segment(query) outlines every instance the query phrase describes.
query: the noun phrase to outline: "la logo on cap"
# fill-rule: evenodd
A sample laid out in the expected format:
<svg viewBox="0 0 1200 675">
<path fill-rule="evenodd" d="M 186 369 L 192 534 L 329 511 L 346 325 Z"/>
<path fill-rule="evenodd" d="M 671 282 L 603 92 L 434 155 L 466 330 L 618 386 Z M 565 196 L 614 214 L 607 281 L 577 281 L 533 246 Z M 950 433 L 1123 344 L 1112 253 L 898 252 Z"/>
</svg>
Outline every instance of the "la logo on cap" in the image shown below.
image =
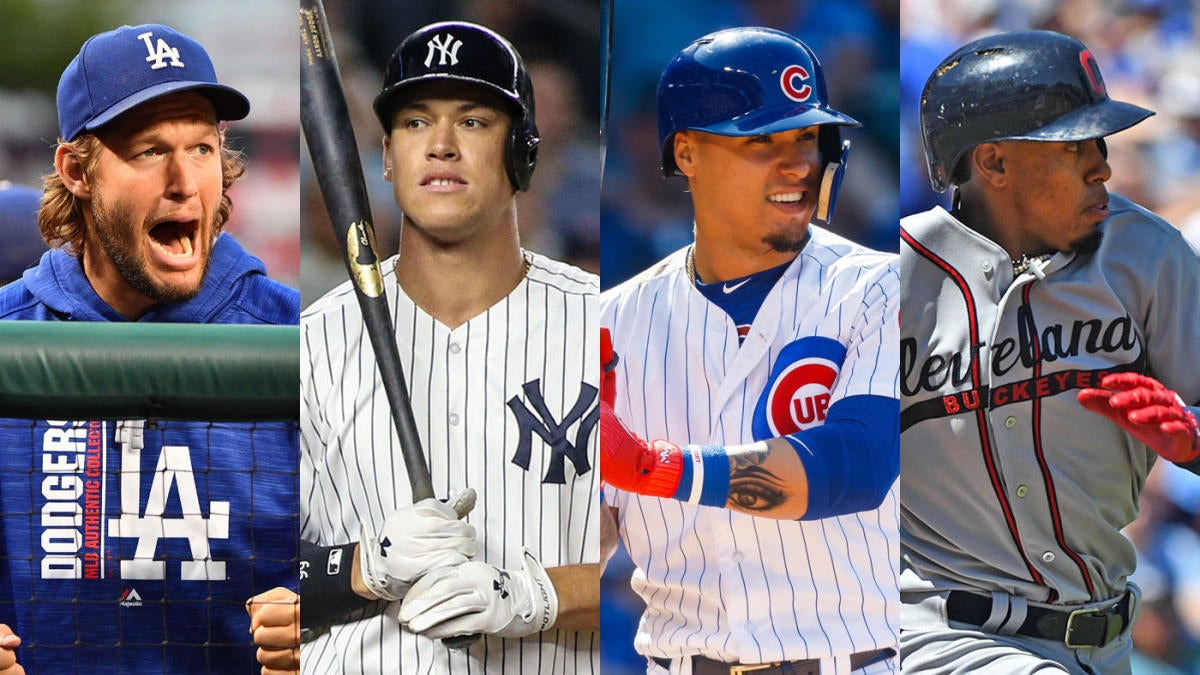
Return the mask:
<svg viewBox="0 0 1200 675">
<path fill-rule="evenodd" d="M 147 62 L 153 62 L 151 70 L 158 70 L 168 66 L 182 68 L 185 64 L 179 60 L 179 50 L 170 46 L 163 38 L 158 38 L 156 44 L 152 44 L 151 39 L 153 32 L 145 32 L 136 36 L 144 42 L 148 53 Z"/>
</svg>

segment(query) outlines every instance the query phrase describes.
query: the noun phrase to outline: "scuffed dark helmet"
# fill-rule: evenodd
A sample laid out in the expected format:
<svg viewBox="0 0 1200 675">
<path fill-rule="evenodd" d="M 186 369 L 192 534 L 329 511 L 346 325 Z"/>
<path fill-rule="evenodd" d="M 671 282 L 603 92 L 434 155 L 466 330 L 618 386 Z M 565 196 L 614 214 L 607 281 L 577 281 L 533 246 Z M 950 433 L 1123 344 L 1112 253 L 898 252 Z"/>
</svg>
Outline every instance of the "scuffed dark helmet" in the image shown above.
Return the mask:
<svg viewBox="0 0 1200 675">
<path fill-rule="evenodd" d="M 1002 140 L 1077 141 L 1099 139 L 1130 127 L 1153 115 L 1153 111 L 1109 98 L 1095 58 L 1083 44 L 1068 36 L 1050 31 L 1033 30 L 1004 33 L 985 37 L 963 46 L 941 62 L 927 80 L 920 100 L 920 121 L 932 186 L 936 192 L 945 192 L 953 181 L 955 168 L 968 150 L 982 143 Z"/>
<path fill-rule="evenodd" d="M 535 165 L 540 139 L 536 125 L 533 87 L 523 59 L 506 39 L 486 27 L 466 22 L 450 21 L 427 25 L 405 38 L 393 54 L 386 67 L 382 91 L 374 100 L 373 107 L 385 131 L 390 134 L 397 97 L 405 88 L 424 82 L 451 80 L 481 86 L 499 94 L 512 104 L 513 123 L 505 150 L 506 171 L 515 190 L 528 190 Z"/>
<path fill-rule="evenodd" d="M 840 126 L 861 126 L 859 122 L 829 106 L 823 70 L 814 52 L 799 39 L 776 29 L 745 27 L 718 31 L 694 41 L 675 56 L 663 72 L 657 89 L 658 133 L 664 176 L 679 175 L 674 156 L 674 133 L 689 128 L 726 136 L 753 136 L 820 125 L 819 144 L 827 168 L 822 181 L 822 194 L 815 218 L 827 223 L 832 217 L 850 143 L 841 139 Z"/>
</svg>

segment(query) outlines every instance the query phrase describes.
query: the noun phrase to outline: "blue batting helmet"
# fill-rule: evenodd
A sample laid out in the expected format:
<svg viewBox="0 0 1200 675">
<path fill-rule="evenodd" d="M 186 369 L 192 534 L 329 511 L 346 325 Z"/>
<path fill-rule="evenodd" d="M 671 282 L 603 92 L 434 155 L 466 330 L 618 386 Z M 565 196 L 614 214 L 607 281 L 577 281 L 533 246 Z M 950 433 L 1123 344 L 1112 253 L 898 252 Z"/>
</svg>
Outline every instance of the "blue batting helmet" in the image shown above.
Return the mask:
<svg viewBox="0 0 1200 675">
<path fill-rule="evenodd" d="M 822 180 L 821 199 L 815 217 L 827 223 L 831 218 L 850 143 L 841 139 L 840 126 L 862 126 L 856 120 L 829 107 L 822 68 L 814 52 L 800 40 L 779 30 L 757 27 L 743 27 L 719 31 L 700 38 L 678 53 L 664 70 L 657 88 L 658 131 L 664 176 L 680 175 L 674 157 L 674 134 L 682 129 L 698 130 L 725 136 L 754 136 L 820 125 L 819 143 L 826 170 Z"/>
</svg>

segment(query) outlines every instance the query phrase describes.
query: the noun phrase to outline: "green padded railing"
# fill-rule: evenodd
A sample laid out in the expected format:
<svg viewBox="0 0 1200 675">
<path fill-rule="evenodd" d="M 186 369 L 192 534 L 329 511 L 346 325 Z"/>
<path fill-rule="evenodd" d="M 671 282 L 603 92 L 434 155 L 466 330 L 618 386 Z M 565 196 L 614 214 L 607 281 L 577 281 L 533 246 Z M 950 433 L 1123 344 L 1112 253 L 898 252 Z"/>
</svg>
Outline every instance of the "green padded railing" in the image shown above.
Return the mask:
<svg viewBox="0 0 1200 675">
<path fill-rule="evenodd" d="M 55 419 L 173 419 L 221 421 L 298 420 L 300 367 L 299 330 L 297 326 L 270 326 L 0 321 L 0 417 Z"/>
</svg>

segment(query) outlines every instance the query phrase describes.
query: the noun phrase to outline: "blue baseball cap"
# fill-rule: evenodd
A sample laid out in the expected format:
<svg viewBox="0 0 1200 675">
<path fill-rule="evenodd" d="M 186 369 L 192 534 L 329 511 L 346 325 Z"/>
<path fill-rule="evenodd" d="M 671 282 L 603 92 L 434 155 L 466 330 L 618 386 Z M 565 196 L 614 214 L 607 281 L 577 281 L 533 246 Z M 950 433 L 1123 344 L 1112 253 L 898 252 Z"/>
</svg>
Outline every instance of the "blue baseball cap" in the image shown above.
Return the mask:
<svg viewBox="0 0 1200 675">
<path fill-rule="evenodd" d="M 93 131 L 140 104 L 165 95 L 193 89 L 204 94 L 212 101 L 218 120 L 237 120 L 246 117 L 250 107 L 247 98 L 237 90 L 218 83 L 212 61 L 202 46 L 190 37 L 162 24 L 144 24 L 137 26 L 124 26 L 89 38 L 63 72 L 57 89 L 57 104 L 61 137 L 69 142 L 85 131 Z"/>
</svg>

